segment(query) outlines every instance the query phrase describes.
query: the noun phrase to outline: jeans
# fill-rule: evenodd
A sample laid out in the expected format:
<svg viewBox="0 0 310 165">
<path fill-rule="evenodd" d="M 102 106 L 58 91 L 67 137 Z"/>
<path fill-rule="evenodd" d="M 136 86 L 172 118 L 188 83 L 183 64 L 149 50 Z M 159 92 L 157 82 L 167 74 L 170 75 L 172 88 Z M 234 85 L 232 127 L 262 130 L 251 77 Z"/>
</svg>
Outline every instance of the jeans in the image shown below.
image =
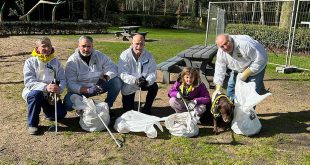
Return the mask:
<svg viewBox="0 0 310 165">
<path fill-rule="evenodd" d="M 103 93 L 107 92 L 107 98 L 104 100 L 106 101 L 110 109 L 112 107 L 121 89 L 122 85 L 122 83 L 119 77 L 114 77 L 114 78 L 110 80 L 105 84 L 107 85 L 102 86 L 103 92 Z M 67 111 L 69 111 L 73 110 L 72 105 L 73 107 L 73 104 L 70 98 L 71 95 L 75 93 L 68 92 L 65 97 L 64 100 L 65 107 Z M 81 96 L 83 95 L 88 98 L 93 96 L 95 95 L 81 94 L 77 94 Z"/>
<path fill-rule="evenodd" d="M 169 100 L 169 103 L 172 108 L 178 113 L 184 112 L 188 112 L 187 111 L 186 107 L 183 101 L 175 97 L 171 97 Z M 196 113 L 198 116 L 202 116 L 203 114 L 206 110 L 206 105 L 202 104 L 198 105 L 196 105 L 194 109 L 193 109 Z"/>
<path fill-rule="evenodd" d="M 256 86 L 256 92 L 259 94 L 261 94 L 264 88 L 264 84 L 263 81 L 266 67 L 262 71 L 257 74 L 253 76 L 248 77 L 245 82 L 255 82 Z M 233 71 L 232 71 L 229 78 L 227 88 L 227 95 L 232 101 L 234 98 L 235 88 L 236 78 L 238 73 Z"/>
<path fill-rule="evenodd" d="M 41 107 L 42 108 L 46 118 L 50 118 L 48 119 L 53 120 L 55 119 L 55 105 L 50 105 L 46 99 L 45 100 L 44 95 L 42 91 L 37 90 L 33 90 L 28 94 L 27 101 L 28 110 L 27 123 L 28 127 L 37 127 L 39 123 L 39 115 L 41 111 Z M 57 103 L 57 119 L 62 119 L 66 116 L 67 112 L 64 107 L 60 99 Z"/>
<path fill-rule="evenodd" d="M 147 114 L 151 114 L 151 108 L 154 100 L 157 94 L 158 90 L 158 86 L 156 82 L 152 85 L 141 89 L 143 91 L 148 91 L 147 93 L 146 100 L 145 104 L 141 112 Z M 126 112 L 130 110 L 134 110 L 134 105 L 135 93 L 128 95 L 122 95 L 122 98 L 123 108 Z"/>
</svg>

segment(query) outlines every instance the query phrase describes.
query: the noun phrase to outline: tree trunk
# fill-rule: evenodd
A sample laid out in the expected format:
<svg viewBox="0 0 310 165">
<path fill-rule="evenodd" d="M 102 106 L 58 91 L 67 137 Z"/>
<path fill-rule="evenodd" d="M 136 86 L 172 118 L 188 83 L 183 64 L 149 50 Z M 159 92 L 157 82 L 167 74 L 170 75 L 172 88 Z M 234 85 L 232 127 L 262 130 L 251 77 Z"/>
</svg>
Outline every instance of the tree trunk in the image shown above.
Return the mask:
<svg viewBox="0 0 310 165">
<path fill-rule="evenodd" d="M 5 4 L 5 2 L 4 2 L 1 8 L 0 13 L 0 22 L 4 21 L 3 20 L 3 12 Z"/>
<path fill-rule="evenodd" d="M 279 28 L 284 29 L 288 29 L 290 26 L 291 21 L 289 20 L 291 20 L 291 16 L 293 11 L 293 3 L 295 2 L 283 2 L 282 5 L 281 15 L 280 17 Z"/>
<path fill-rule="evenodd" d="M 109 1 L 110 0 L 106 0 L 106 4 L 104 10 L 104 19 L 107 23 L 107 9 Z"/>
<path fill-rule="evenodd" d="M 83 19 L 86 20 L 90 19 L 90 0 L 84 0 L 83 16 Z"/>
<path fill-rule="evenodd" d="M 260 1 L 260 5 L 261 15 L 260 21 L 262 25 L 265 25 L 264 16 L 264 6 L 262 0 Z"/>
</svg>

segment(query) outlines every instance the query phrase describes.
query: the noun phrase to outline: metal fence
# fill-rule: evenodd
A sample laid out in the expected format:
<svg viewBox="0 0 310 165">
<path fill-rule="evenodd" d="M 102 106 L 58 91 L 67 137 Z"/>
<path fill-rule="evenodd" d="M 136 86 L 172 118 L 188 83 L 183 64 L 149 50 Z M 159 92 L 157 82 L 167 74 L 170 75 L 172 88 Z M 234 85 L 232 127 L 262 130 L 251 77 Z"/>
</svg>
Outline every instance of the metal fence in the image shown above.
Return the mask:
<svg viewBox="0 0 310 165">
<path fill-rule="evenodd" d="M 246 34 L 251 36 L 262 43 L 266 48 L 268 52 L 270 64 L 280 65 L 285 67 L 290 66 L 298 67 L 299 69 L 310 70 L 310 0 L 279 0 L 275 1 L 238 1 L 216 2 L 210 2 L 209 5 L 206 33 L 206 43 L 214 43 L 216 35 L 224 33 L 233 34 Z"/>
</svg>

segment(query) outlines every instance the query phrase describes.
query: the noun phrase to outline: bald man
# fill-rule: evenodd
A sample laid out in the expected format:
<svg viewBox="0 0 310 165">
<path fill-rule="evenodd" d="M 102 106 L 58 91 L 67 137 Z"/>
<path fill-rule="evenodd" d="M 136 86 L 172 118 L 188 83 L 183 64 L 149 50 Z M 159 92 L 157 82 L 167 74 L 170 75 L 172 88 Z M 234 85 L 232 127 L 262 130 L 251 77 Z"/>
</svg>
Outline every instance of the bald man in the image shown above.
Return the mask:
<svg viewBox="0 0 310 165">
<path fill-rule="evenodd" d="M 229 78 L 227 89 L 227 96 L 233 100 L 234 96 L 235 83 L 237 77 L 241 80 L 247 82 L 251 81 L 256 83 L 256 92 L 260 94 L 264 88 L 263 81 L 265 70 L 267 63 L 267 54 L 263 45 L 249 36 L 245 35 L 234 35 L 222 34 L 217 36 L 216 41 L 218 48 L 217 56 L 215 65 L 214 82 L 216 86 L 216 89 L 211 98 L 214 99 L 214 96 L 221 91 L 227 68 L 231 69 L 232 71 Z"/>
<path fill-rule="evenodd" d="M 154 100 L 157 94 L 158 88 L 156 81 L 156 63 L 151 53 L 150 53 L 144 48 L 145 44 L 145 40 L 143 36 L 139 34 L 134 36 L 130 47 L 126 50 L 121 53 L 118 66 L 118 72 L 120 77 L 124 83 L 121 91 L 122 95 L 123 109 L 126 111 L 130 110 L 134 110 L 134 104 L 135 92 L 141 88 L 143 91 L 147 91 L 146 101 L 141 113 L 151 114 L 151 108 Z"/>
</svg>

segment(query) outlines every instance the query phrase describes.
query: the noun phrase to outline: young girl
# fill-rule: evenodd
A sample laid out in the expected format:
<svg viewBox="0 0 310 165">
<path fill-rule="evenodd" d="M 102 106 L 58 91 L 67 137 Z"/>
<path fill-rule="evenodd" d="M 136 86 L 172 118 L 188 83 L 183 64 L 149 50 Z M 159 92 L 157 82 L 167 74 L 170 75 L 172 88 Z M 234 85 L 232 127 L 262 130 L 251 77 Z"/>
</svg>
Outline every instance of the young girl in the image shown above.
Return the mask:
<svg viewBox="0 0 310 165">
<path fill-rule="evenodd" d="M 169 103 L 172 108 L 178 113 L 181 112 L 185 112 L 187 111 L 186 107 L 181 99 L 182 96 L 186 101 L 189 109 L 190 110 L 194 110 L 200 117 L 206 111 L 206 107 L 210 107 L 211 101 L 209 93 L 204 83 L 201 83 L 200 80 L 199 74 L 197 70 L 193 68 L 185 67 L 181 73 L 179 78 L 178 79 L 174 84 L 169 91 L 168 95 L 170 98 Z"/>
</svg>

